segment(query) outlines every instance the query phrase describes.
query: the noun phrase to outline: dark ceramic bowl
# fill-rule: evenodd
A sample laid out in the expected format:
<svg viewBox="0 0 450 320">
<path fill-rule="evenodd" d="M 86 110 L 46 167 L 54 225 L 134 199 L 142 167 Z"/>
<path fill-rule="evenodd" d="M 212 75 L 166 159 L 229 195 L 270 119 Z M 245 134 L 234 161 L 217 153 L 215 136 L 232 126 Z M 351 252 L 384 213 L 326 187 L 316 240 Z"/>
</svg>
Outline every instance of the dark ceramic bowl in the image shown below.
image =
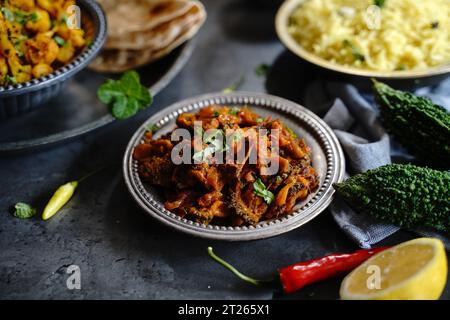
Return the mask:
<svg viewBox="0 0 450 320">
<path fill-rule="evenodd" d="M 57 95 L 70 78 L 83 69 L 96 57 L 103 45 L 106 39 L 106 20 L 105 15 L 100 6 L 93 0 L 78 0 L 77 3 L 81 10 L 81 20 L 82 26 L 86 33 L 87 38 L 91 40 L 90 45 L 83 50 L 74 60 L 46 76 L 23 83 L 4 87 L 0 86 L 0 119 L 4 119 L 20 115 L 30 111 L 38 107 Z"/>
</svg>

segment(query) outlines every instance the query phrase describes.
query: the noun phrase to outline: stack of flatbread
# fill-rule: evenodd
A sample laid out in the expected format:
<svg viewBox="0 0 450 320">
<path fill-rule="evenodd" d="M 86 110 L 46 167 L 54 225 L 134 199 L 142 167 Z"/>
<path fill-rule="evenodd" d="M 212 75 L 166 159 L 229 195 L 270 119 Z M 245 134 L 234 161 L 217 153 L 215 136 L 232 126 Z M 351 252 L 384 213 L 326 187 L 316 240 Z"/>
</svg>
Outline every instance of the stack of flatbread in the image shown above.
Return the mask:
<svg viewBox="0 0 450 320">
<path fill-rule="evenodd" d="M 106 12 L 108 27 L 108 37 L 103 50 L 89 67 L 100 72 L 122 72 L 142 66 L 166 55 L 178 46 L 195 35 L 206 19 L 206 12 L 202 4 L 195 0 L 98 0 Z"/>
</svg>

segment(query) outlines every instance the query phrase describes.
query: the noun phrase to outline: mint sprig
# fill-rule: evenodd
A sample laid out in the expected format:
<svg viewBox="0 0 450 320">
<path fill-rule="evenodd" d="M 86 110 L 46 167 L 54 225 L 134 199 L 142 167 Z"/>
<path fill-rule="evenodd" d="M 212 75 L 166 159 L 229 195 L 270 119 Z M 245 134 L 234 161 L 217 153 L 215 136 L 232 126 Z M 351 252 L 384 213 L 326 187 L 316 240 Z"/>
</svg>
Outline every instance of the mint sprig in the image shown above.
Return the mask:
<svg viewBox="0 0 450 320">
<path fill-rule="evenodd" d="M 97 95 L 100 100 L 111 107 L 111 111 L 113 116 L 118 119 L 125 119 L 135 115 L 138 111 L 147 107 L 152 103 L 153 99 L 148 89 L 141 84 L 139 74 L 135 71 L 128 71 L 122 75 L 122 77 L 118 80 L 108 80 L 98 88 Z"/>
</svg>

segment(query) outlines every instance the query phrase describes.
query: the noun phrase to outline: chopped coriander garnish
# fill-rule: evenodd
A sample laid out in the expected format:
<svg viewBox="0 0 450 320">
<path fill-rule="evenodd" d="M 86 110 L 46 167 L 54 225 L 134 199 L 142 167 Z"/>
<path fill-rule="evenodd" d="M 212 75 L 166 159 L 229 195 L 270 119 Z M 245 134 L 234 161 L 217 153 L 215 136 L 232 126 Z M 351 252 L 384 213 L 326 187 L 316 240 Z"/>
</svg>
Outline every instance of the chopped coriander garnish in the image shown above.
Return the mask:
<svg viewBox="0 0 450 320">
<path fill-rule="evenodd" d="M 240 131 L 237 131 L 233 133 L 232 137 L 233 141 L 237 142 L 238 141 L 242 139 L 242 135 Z"/>
<path fill-rule="evenodd" d="M 264 121 L 264 119 L 262 118 L 257 118 L 256 121 L 258 123 L 260 123 Z"/>
<path fill-rule="evenodd" d="M 346 39 L 343 41 L 343 45 L 350 48 L 353 56 L 356 59 L 354 60 L 359 60 L 363 62 L 365 61 L 365 57 L 357 47 L 350 41 Z"/>
<path fill-rule="evenodd" d="M 256 195 L 262 197 L 267 204 L 270 204 L 274 199 L 274 194 L 270 191 L 266 189 L 266 187 L 259 177 L 253 184 L 254 192 Z"/>
<path fill-rule="evenodd" d="M 36 12 L 32 12 L 34 13 L 31 13 L 30 18 L 31 21 L 35 23 L 37 22 L 39 18 L 37 13 Z"/>
<path fill-rule="evenodd" d="M 32 208 L 30 205 L 25 203 L 20 202 L 15 205 L 15 209 L 14 216 L 21 219 L 26 219 L 30 218 L 36 214 L 36 209 Z"/>
<path fill-rule="evenodd" d="M 122 77 L 118 80 L 113 80 L 109 79 L 97 89 L 97 95 L 100 100 L 111 107 L 111 111 L 113 116 L 118 119 L 125 119 L 135 115 L 138 111 L 147 107 L 152 103 L 152 96 L 148 89 L 140 83 L 140 79 L 139 74 L 135 71 L 128 71 L 122 75 Z"/>
<path fill-rule="evenodd" d="M 14 13 L 15 19 L 19 24 L 23 25 L 27 23 L 30 20 L 34 22 L 37 22 L 38 18 L 38 15 L 35 13 L 28 13 L 20 11 L 15 11 Z"/>
<path fill-rule="evenodd" d="M 159 129 L 157 125 L 155 124 L 148 124 L 150 125 L 146 126 L 146 130 L 149 132 L 155 133 L 153 132 L 155 132 Z"/>
<path fill-rule="evenodd" d="M 5 82 L 8 84 L 13 84 L 11 85 L 17 84 L 17 82 L 16 78 L 12 76 L 6 75 L 5 78 Z"/>
<path fill-rule="evenodd" d="M 238 115 L 236 114 L 240 112 L 240 108 L 236 107 L 233 107 L 228 113 L 232 115 Z"/>
<path fill-rule="evenodd" d="M 54 36 L 54 38 L 53 38 L 58 45 L 63 46 L 64 46 L 66 42 L 65 41 L 64 39 L 59 36 Z"/>
<path fill-rule="evenodd" d="M 263 64 L 258 65 L 255 70 L 256 75 L 260 77 L 262 77 L 266 75 L 270 68 L 271 67 L 267 64 L 263 63 Z"/>
<path fill-rule="evenodd" d="M 286 126 L 285 127 L 286 131 L 288 131 L 288 132 L 292 137 L 297 138 L 297 136 L 294 131 L 290 128 Z"/>
<path fill-rule="evenodd" d="M 374 0 L 374 4 L 379 7 L 382 8 L 385 4 L 386 0 Z"/>
<path fill-rule="evenodd" d="M 210 143 L 214 140 L 216 140 L 217 136 L 222 133 L 222 130 L 218 129 L 216 130 L 212 133 L 207 134 L 205 138 L 204 143 L 206 143 L 206 144 Z"/>
<path fill-rule="evenodd" d="M 214 117 L 218 117 L 220 114 L 218 111 L 214 111 L 213 117 L 214 115 Z"/>
<path fill-rule="evenodd" d="M 204 140 L 204 143 L 208 145 L 207 147 L 202 150 L 197 152 L 193 155 L 193 159 L 196 161 L 202 161 L 204 160 L 215 153 L 227 151 L 229 148 L 227 144 L 224 145 L 224 141 L 221 139 L 217 139 L 218 134 L 223 134 L 223 131 L 221 129 L 217 129 L 212 133 L 207 134 L 207 135 Z"/>
<path fill-rule="evenodd" d="M 431 28 L 434 29 L 438 29 L 439 27 L 439 21 L 435 21 L 431 23 Z"/>
<path fill-rule="evenodd" d="M 227 150 L 229 146 L 223 146 L 221 141 L 219 140 L 215 140 L 215 141 L 202 150 L 198 152 L 197 152 L 193 155 L 193 159 L 196 161 L 202 161 L 206 159 L 208 157 L 217 152 L 222 152 Z"/>
<path fill-rule="evenodd" d="M 8 8 L 4 7 L 3 8 L 2 6 L 1 11 L 5 17 L 9 22 L 13 22 L 14 20 L 14 15 Z"/>
</svg>

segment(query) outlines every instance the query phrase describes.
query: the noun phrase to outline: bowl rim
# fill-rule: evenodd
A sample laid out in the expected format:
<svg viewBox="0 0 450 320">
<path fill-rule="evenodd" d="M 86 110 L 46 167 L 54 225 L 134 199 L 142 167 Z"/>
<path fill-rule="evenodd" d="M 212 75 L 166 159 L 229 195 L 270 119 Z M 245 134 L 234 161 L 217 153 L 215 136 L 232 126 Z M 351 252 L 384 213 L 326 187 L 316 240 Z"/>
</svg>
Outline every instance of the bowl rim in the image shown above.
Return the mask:
<svg viewBox="0 0 450 320">
<path fill-rule="evenodd" d="M 66 64 L 47 75 L 39 78 L 33 79 L 27 82 L 19 83 L 14 85 L 0 86 L 0 97 L 6 97 L 20 95 L 28 92 L 40 90 L 42 88 L 47 87 L 59 81 L 63 81 L 73 76 L 84 68 L 97 56 L 106 40 L 107 30 L 107 23 L 105 13 L 99 4 L 93 0 L 77 0 L 76 4 L 81 7 L 81 11 L 87 12 L 90 16 L 94 25 L 95 31 L 92 42 L 74 59 L 70 63 Z"/>
<path fill-rule="evenodd" d="M 128 190 L 132 197 L 143 211 L 156 220 L 171 228 L 197 237 L 217 240 L 234 241 L 244 241 L 262 239 L 279 235 L 300 227 L 316 217 L 326 209 L 333 199 L 334 191 L 332 184 L 343 180 L 345 172 L 345 159 L 342 147 L 333 131 L 322 119 L 306 108 L 296 103 L 283 98 L 263 93 L 241 91 L 230 93 L 210 93 L 186 99 L 168 106 L 150 117 L 138 128 L 129 141 L 124 154 L 122 165 L 124 180 Z M 182 218 L 163 208 L 162 204 L 147 191 L 137 172 L 137 166 L 132 157 L 133 148 L 141 142 L 148 124 L 155 124 L 160 128 L 174 121 L 175 117 L 184 112 L 190 112 L 201 109 L 212 104 L 242 104 L 259 106 L 275 113 L 280 112 L 305 124 L 318 139 L 322 145 L 325 155 L 324 159 L 327 163 L 327 172 L 324 176 L 320 187 L 301 208 L 286 216 L 279 218 L 261 222 L 255 226 L 236 227 L 226 226 L 206 225 Z"/>
<path fill-rule="evenodd" d="M 450 62 L 446 64 L 441 65 L 422 70 L 396 71 L 381 71 L 361 69 L 355 67 L 338 64 L 329 61 L 303 48 L 290 34 L 288 30 L 288 22 L 293 10 L 303 3 L 309 0 L 286 0 L 280 7 L 276 14 L 275 23 L 275 28 L 278 36 L 282 43 L 292 52 L 299 57 L 317 66 L 333 71 L 353 76 L 361 76 L 370 78 L 387 79 L 414 79 L 426 77 L 442 75 L 450 72 Z"/>
</svg>

